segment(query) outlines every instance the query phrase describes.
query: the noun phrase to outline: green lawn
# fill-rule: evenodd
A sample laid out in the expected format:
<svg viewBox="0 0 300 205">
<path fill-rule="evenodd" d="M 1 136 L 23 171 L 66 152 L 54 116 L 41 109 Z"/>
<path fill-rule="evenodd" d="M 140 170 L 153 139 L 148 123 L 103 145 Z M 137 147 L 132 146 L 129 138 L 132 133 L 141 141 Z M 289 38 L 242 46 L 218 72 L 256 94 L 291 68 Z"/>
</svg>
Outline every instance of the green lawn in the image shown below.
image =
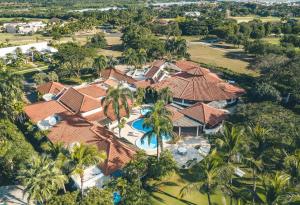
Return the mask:
<svg viewBox="0 0 300 205">
<path fill-rule="evenodd" d="M 187 195 L 182 198 L 180 198 L 180 192 L 181 188 L 187 184 L 187 180 L 174 173 L 170 176 L 169 176 L 159 182 L 169 182 L 169 184 L 165 185 L 157 186 L 158 190 L 158 191 L 151 193 L 151 197 L 152 203 L 154 205 L 184 205 L 188 204 L 193 205 L 207 205 L 207 196 L 196 191 L 194 191 Z M 225 199 L 221 193 L 212 196 L 212 200 L 213 202 L 218 204 L 219 205 L 225 204 L 225 200 L 226 201 L 228 205 L 228 200 Z"/>
<path fill-rule="evenodd" d="M 280 43 L 280 37 L 265 37 L 267 38 L 263 38 L 262 40 L 272 44 L 279 45 Z"/>
<path fill-rule="evenodd" d="M 263 22 L 277 22 L 281 21 L 281 18 L 277 17 L 273 17 L 271 16 L 267 17 L 263 17 L 251 15 L 249 16 L 237 16 L 231 17 L 229 18 L 237 20 L 238 23 L 244 22 L 248 22 L 253 20 L 255 19 L 259 19 Z"/>
</svg>

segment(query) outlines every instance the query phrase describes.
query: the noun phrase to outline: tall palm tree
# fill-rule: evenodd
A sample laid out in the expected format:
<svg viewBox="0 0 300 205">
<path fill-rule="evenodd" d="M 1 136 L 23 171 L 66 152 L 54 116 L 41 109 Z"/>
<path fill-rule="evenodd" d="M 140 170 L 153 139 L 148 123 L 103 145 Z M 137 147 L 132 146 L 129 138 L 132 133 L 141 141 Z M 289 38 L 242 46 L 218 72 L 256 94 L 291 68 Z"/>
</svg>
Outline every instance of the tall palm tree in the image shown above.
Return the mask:
<svg viewBox="0 0 300 205">
<path fill-rule="evenodd" d="M 263 203 L 269 205 L 278 205 L 283 204 L 288 200 L 289 196 L 288 191 L 289 193 L 289 182 L 290 178 L 289 175 L 276 172 L 276 174 L 275 175 L 271 175 L 263 176 L 262 183 L 262 188 L 260 191 L 261 196 L 260 198 Z"/>
<path fill-rule="evenodd" d="M 264 161 L 263 159 L 265 155 L 268 150 L 272 145 L 272 143 L 266 138 L 269 134 L 269 130 L 268 130 L 264 128 L 259 125 L 254 126 L 256 127 L 250 127 L 250 125 L 247 129 L 247 135 L 249 136 L 248 149 L 248 155 L 245 159 L 246 164 L 247 164 L 251 167 L 252 171 L 252 179 L 253 183 L 252 196 L 253 194 L 252 204 L 255 204 L 256 194 L 256 188 L 257 172 L 262 171 L 263 169 Z"/>
<path fill-rule="evenodd" d="M 131 91 L 127 88 L 122 88 L 121 85 L 118 85 L 117 88 L 112 88 L 114 87 L 109 88 L 109 89 L 105 98 L 102 99 L 102 104 L 104 107 L 104 112 L 106 116 L 111 106 L 115 115 L 119 125 L 120 123 L 121 117 L 122 119 L 121 111 L 125 111 L 127 116 L 129 116 L 130 112 L 130 108 L 129 101 L 132 102 L 133 100 L 133 95 Z M 120 137 L 121 131 L 121 130 L 119 126 L 119 135 Z"/>
<path fill-rule="evenodd" d="M 208 205 L 212 205 L 211 196 L 213 194 L 214 194 L 219 185 L 224 181 L 228 181 L 227 168 L 222 161 L 222 160 L 215 150 L 213 150 L 210 154 L 206 156 L 203 160 L 198 163 L 195 168 L 197 169 L 199 174 L 200 174 L 199 179 L 197 182 L 190 183 L 183 187 L 180 191 L 180 196 L 182 197 L 192 191 L 198 191 L 202 193 L 207 195 Z"/>
<path fill-rule="evenodd" d="M 94 59 L 93 66 L 95 70 L 96 68 L 99 78 L 101 77 L 101 73 L 106 67 L 107 69 L 108 64 L 108 61 L 106 57 L 107 56 L 101 55 L 100 56 Z"/>
<path fill-rule="evenodd" d="M 67 182 L 67 178 L 55 164 L 55 161 L 50 160 L 47 156 L 38 157 L 34 156 L 31 160 L 20 172 L 18 177 L 21 181 L 24 186 L 24 192 L 28 194 L 28 201 L 34 200 L 35 201 L 43 204 L 48 200 L 55 194 L 56 194 L 59 189 L 64 188 L 64 184 Z"/>
<path fill-rule="evenodd" d="M 173 94 L 170 88 L 168 87 L 161 89 L 158 94 L 160 100 L 162 100 L 166 103 L 164 104 L 167 104 L 173 101 Z"/>
<path fill-rule="evenodd" d="M 226 122 L 223 129 L 221 133 L 216 135 L 216 140 L 215 140 L 217 148 L 217 149 L 221 154 L 225 163 L 227 164 L 227 166 L 231 168 L 231 176 L 229 181 L 228 184 L 230 187 L 232 184 L 232 179 L 234 172 L 234 163 L 239 155 L 240 155 L 240 151 L 243 149 L 243 145 L 245 142 L 243 135 L 244 137 L 244 129 L 242 129 L 228 122 Z M 232 204 L 233 200 L 232 195 L 230 195 L 230 204 Z"/>
<path fill-rule="evenodd" d="M 80 144 L 74 146 L 72 151 L 71 152 L 70 159 L 73 169 L 72 173 L 80 176 L 80 188 L 82 196 L 83 194 L 83 190 L 84 174 L 84 170 L 89 166 L 97 164 L 103 162 L 106 158 L 106 153 L 102 152 L 98 152 L 100 151 L 94 146 L 90 146 L 82 144 Z"/>
<path fill-rule="evenodd" d="M 291 182 L 295 187 L 300 181 L 300 149 L 296 150 L 294 154 L 286 157 L 284 162 L 285 168 L 285 172 L 287 172 L 291 177 Z"/>
<path fill-rule="evenodd" d="M 169 136 L 173 139 L 173 124 L 171 118 L 171 113 L 170 111 L 166 109 L 164 102 L 164 101 L 159 100 L 154 106 L 150 108 L 150 110 L 145 117 L 143 127 L 150 128 L 151 128 L 150 131 L 146 132 L 141 139 L 143 140 L 147 139 L 149 144 L 150 144 L 152 137 L 156 137 L 157 145 L 157 159 L 159 159 L 160 150 L 163 151 L 163 137 L 165 136 Z"/>
</svg>

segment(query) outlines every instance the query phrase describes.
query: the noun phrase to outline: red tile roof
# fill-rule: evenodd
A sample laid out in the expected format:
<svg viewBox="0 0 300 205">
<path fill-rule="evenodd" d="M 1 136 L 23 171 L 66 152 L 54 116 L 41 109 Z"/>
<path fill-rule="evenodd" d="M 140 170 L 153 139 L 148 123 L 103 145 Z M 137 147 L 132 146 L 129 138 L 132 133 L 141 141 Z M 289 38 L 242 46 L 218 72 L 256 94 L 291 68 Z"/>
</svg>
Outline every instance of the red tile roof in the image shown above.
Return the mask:
<svg viewBox="0 0 300 205">
<path fill-rule="evenodd" d="M 98 126 L 94 126 L 86 121 L 82 118 L 74 115 L 68 112 L 64 113 L 60 114 L 60 116 L 63 120 L 58 124 L 52 128 L 50 133 L 48 137 L 51 142 L 63 142 L 68 145 L 72 143 L 77 142 L 93 145 L 96 145 L 100 151 L 105 151 L 107 155 L 107 158 L 104 163 L 100 164 L 100 166 L 105 175 L 108 175 L 120 169 L 127 163 L 130 161 L 136 152 L 137 150 L 119 141 L 114 134 L 103 127 Z"/>
<path fill-rule="evenodd" d="M 96 84 L 92 84 L 81 88 L 79 88 L 76 90 L 83 94 L 87 95 L 93 98 L 98 98 L 102 97 L 106 95 L 106 90 L 105 90 L 98 85 Z"/>
<path fill-rule="evenodd" d="M 69 88 L 59 99 L 60 104 L 61 103 L 73 112 L 75 113 L 86 112 L 96 109 L 101 107 L 101 103 L 100 101 L 88 96 L 81 93 L 73 88 Z"/>
<path fill-rule="evenodd" d="M 197 103 L 197 104 L 179 111 L 181 113 L 195 120 L 204 124 L 208 124 L 208 125 L 212 126 L 216 125 L 221 122 L 228 117 L 228 113 L 226 111 L 212 107 L 203 103 Z"/>
<path fill-rule="evenodd" d="M 164 60 L 157 60 L 155 61 L 154 61 L 151 67 L 147 72 L 145 76 L 147 79 L 152 78 L 153 78 L 154 75 L 158 72 L 160 68 L 165 62 Z"/>
<path fill-rule="evenodd" d="M 210 72 L 208 69 L 200 67 L 195 67 L 185 72 L 182 72 L 153 85 L 153 87 L 159 90 L 166 87 L 170 88 L 173 94 L 173 97 L 181 99 L 191 100 L 203 102 L 209 102 L 219 100 L 226 100 L 236 98 L 245 93 L 244 89 L 231 85 L 227 83 L 221 79 L 215 74 Z"/>
<path fill-rule="evenodd" d="M 101 167 L 106 175 L 110 174 L 120 169 L 121 168 L 132 159 L 135 154 L 137 150 L 131 146 L 128 145 L 122 142 L 115 137 L 112 132 L 109 131 L 102 127 L 98 126 L 93 129 L 99 138 L 92 142 L 93 143 L 102 148 L 106 148 L 107 155 L 107 159 L 101 166 Z"/>
<path fill-rule="evenodd" d="M 135 82 L 134 84 L 136 87 L 137 88 L 145 88 L 150 87 L 153 83 L 154 85 L 154 81 L 151 79 L 145 79 L 147 80 L 143 80 Z"/>
<path fill-rule="evenodd" d="M 52 100 L 52 101 L 43 102 L 39 102 L 34 104 L 28 105 L 24 108 L 24 111 L 29 118 L 34 122 L 37 123 L 37 122 L 55 114 L 65 112 L 66 110 L 61 104 L 56 101 Z"/>
<path fill-rule="evenodd" d="M 43 95 L 48 93 L 55 94 L 55 95 L 62 91 L 64 89 L 65 89 L 64 85 L 61 84 L 57 82 L 49 82 L 42 84 L 37 87 L 37 91 Z"/>
<path fill-rule="evenodd" d="M 126 75 L 120 71 L 113 68 L 108 68 L 110 69 L 106 69 L 101 72 L 101 74 L 102 78 L 106 80 L 110 78 L 113 78 L 119 81 L 125 81 L 130 84 L 135 84 L 133 83 L 137 81 L 131 77 Z"/>
<path fill-rule="evenodd" d="M 194 68 L 199 67 L 199 65 L 190 61 L 182 60 L 180 60 L 173 63 L 183 71 L 187 71 Z"/>
</svg>

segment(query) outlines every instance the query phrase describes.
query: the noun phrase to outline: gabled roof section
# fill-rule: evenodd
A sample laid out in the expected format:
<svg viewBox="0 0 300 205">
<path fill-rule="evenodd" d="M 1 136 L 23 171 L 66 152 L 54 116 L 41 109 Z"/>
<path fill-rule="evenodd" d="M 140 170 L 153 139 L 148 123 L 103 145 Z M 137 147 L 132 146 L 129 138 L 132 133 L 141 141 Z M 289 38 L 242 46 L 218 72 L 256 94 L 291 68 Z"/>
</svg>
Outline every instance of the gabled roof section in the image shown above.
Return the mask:
<svg viewBox="0 0 300 205">
<path fill-rule="evenodd" d="M 93 84 L 83 87 L 77 89 L 77 91 L 78 91 L 83 94 L 89 96 L 93 98 L 97 98 L 104 97 L 106 94 L 106 90 L 101 87 L 99 87 L 101 86 L 96 84 Z"/>
<path fill-rule="evenodd" d="M 67 111 L 61 104 L 54 100 L 50 101 L 44 102 L 40 102 L 32 104 L 25 106 L 24 111 L 26 114 L 30 119 L 32 121 L 36 123 L 39 121 L 44 119 L 55 114 L 61 113 Z"/>
<path fill-rule="evenodd" d="M 95 99 L 81 93 L 73 88 L 70 88 L 57 100 L 61 103 L 74 113 L 87 112 L 101 107 L 101 102 Z"/>
<path fill-rule="evenodd" d="M 245 93 L 245 90 L 236 86 L 230 84 L 226 82 L 221 79 L 215 74 L 209 71 L 208 69 L 200 67 L 195 67 L 185 72 L 182 72 L 153 85 L 153 87 L 159 90 L 166 87 L 170 88 L 173 94 L 173 97 L 181 99 L 191 100 L 203 102 L 208 102 L 222 100 L 228 100 L 234 98 L 236 98 Z"/>
<path fill-rule="evenodd" d="M 145 75 L 146 78 L 148 79 L 153 78 L 155 74 L 159 71 L 161 67 L 165 62 L 164 60 L 157 60 L 155 61 L 154 61 L 151 67 L 147 72 Z"/>
<path fill-rule="evenodd" d="M 136 81 L 136 80 L 129 76 L 128 76 L 120 71 L 115 69 L 116 68 L 110 68 L 103 70 L 101 73 L 102 78 L 105 80 L 109 79 L 110 78 L 117 79 L 115 80 L 121 81 L 125 81 L 130 84 L 134 84 Z"/>
<path fill-rule="evenodd" d="M 60 83 L 56 82 L 48 82 L 43 84 L 42 84 L 37 87 L 37 91 L 43 95 L 49 93 L 56 95 L 62 91 L 64 88 L 65 90 L 65 86 Z"/>
<path fill-rule="evenodd" d="M 203 103 L 197 103 L 197 104 L 179 111 L 179 112 L 192 119 L 202 123 L 205 124 L 212 126 L 216 125 L 221 122 L 225 119 L 227 118 L 228 114 L 229 113 L 224 110 L 218 109 L 210 106 Z"/>
<path fill-rule="evenodd" d="M 98 145 L 99 149 L 105 149 L 107 154 L 107 158 L 105 162 L 101 165 L 101 167 L 104 172 L 104 174 L 108 175 L 116 171 L 125 166 L 125 164 L 129 162 L 133 157 L 135 154 L 137 150 L 131 146 L 126 144 L 125 142 L 122 142 L 116 138 L 116 137 L 113 133 L 102 127 L 98 126 L 93 128 L 93 131 L 97 134 L 98 138 L 97 139 L 91 143 Z"/>
</svg>

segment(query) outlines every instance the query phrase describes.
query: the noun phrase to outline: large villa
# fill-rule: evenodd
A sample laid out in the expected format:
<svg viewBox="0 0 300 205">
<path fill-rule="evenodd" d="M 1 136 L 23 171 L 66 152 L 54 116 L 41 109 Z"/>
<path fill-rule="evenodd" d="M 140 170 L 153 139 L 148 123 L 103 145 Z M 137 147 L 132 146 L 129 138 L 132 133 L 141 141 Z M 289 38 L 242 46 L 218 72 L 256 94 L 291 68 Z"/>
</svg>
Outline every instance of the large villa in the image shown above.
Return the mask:
<svg viewBox="0 0 300 205">
<path fill-rule="evenodd" d="M 150 155 L 154 154 L 157 146 L 156 137 L 149 143 L 140 139 L 147 130 L 143 125 L 143 117 L 149 110 L 149 104 L 135 107 L 132 106 L 130 116 L 126 118 L 127 122 L 119 137 L 116 118 L 111 106 L 105 115 L 100 100 L 105 97 L 108 87 L 115 87 L 120 84 L 134 92 L 139 88 L 151 87 L 157 90 L 168 87 L 173 92 L 174 102 L 166 106 L 171 111 L 174 130 L 181 138 L 177 143 L 169 143 L 168 136 L 164 140 L 165 147 L 171 151 L 179 166 L 184 167 L 188 160 L 200 160 L 209 152 L 210 146 L 204 135 L 218 132 L 222 127 L 222 123 L 230 113 L 226 108 L 233 105 L 245 91 L 237 86 L 223 80 L 209 70 L 189 61 L 180 61 L 174 62 L 156 61 L 147 69 L 140 71 L 131 71 L 123 72 L 117 69 L 107 69 L 103 71 L 101 78 L 92 83 L 75 86 L 67 86 L 57 82 L 50 82 L 36 87 L 39 95 L 43 101 L 27 105 L 25 109 L 26 116 L 42 130 L 47 130 L 47 137 L 52 143 L 63 142 L 65 146 L 70 148 L 79 143 L 96 145 L 100 151 L 105 151 L 107 155 L 106 161 L 96 166 L 87 168 L 84 179 L 84 187 L 95 186 L 100 186 L 111 176 L 117 175 L 121 170 L 132 158 L 138 150 L 143 150 Z M 72 176 L 78 187 L 80 183 L 78 176 Z M 125 117 L 125 110 L 121 110 L 121 115 Z"/>
</svg>

